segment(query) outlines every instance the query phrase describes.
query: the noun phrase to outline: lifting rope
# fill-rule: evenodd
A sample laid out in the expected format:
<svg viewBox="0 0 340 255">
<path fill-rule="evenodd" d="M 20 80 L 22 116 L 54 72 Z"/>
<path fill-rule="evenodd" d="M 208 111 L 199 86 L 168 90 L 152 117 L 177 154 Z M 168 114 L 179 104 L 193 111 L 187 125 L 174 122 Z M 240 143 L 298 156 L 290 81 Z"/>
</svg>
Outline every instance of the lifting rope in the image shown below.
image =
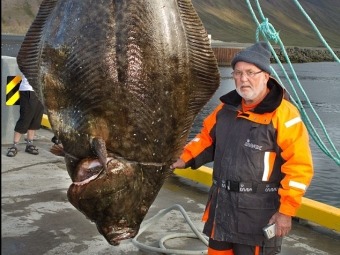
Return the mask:
<svg viewBox="0 0 340 255">
<path fill-rule="evenodd" d="M 291 98 L 292 102 L 296 105 L 300 112 L 303 120 L 305 123 L 309 133 L 318 146 L 326 155 L 334 160 L 338 166 L 340 163 L 340 154 L 331 140 L 324 125 L 312 105 L 301 84 L 291 63 L 287 53 L 278 33 L 273 26 L 263 14 L 261 7 L 258 0 L 256 0 L 257 9 L 262 21 L 261 24 L 258 20 L 251 4 L 250 0 L 246 0 L 250 11 L 257 26 L 256 35 L 256 41 L 259 41 L 259 34 L 261 33 L 269 45 L 275 59 L 281 68 L 294 94 Z M 296 91 L 295 87 L 292 83 L 286 71 L 269 41 L 271 40 L 279 44 L 282 51 L 297 84 L 297 87 L 303 95 L 308 107 L 310 108 L 322 130 L 325 137 L 330 145 L 333 152 L 329 149 L 327 147 L 320 137 L 306 112 L 301 100 Z M 339 59 L 334 52 L 329 46 L 326 41 L 322 36 L 311 19 L 303 9 L 297 0 L 294 0 L 295 3 L 307 19 L 314 29 L 325 46 L 333 56 L 336 62 L 340 63 Z M 283 84 L 275 70 L 271 66 L 271 68 L 276 79 L 283 85 Z"/>
</svg>

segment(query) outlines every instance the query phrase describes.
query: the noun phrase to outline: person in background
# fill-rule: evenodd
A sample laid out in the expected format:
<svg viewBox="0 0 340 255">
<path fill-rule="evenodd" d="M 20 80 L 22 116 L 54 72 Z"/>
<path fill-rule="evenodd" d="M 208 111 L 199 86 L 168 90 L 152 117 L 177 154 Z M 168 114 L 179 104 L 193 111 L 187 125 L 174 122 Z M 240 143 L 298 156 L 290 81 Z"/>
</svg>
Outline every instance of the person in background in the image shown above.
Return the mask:
<svg viewBox="0 0 340 255">
<path fill-rule="evenodd" d="M 209 191 L 208 200 L 203 217 L 205 223 L 203 232 L 209 237 L 208 255 L 266 255 L 279 254 L 281 250 L 282 238 L 288 234 L 292 226 L 292 218 L 296 213 L 301 203 L 301 199 L 310 183 L 313 175 L 313 166 L 308 133 L 297 108 L 285 97 L 286 92 L 280 84 L 270 76 L 271 72 L 270 62 L 271 54 L 269 46 L 266 42 L 258 42 L 239 52 L 230 63 L 233 69 L 232 75 L 234 79 L 236 89 L 220 97 L 221 103 L 204 121 L 202 130 L 195 138 L 186 145 L 182 154 L 178 160 L 171 165 L 171 169 L 191 167 L 193 170 L 213 160 L 213 183 Z M 263 228 L 274 223 L 273 230 L 274 237 L 268 239 L 263 232 Z"/>
<path fill-rule="evenodd" d="M 22 76 L 22 80 L 19 87 L 20 99 L 20 116 L 15 126 L 14 130 L 13 147 L 8 148 L 7 157 L 16 157 L 18 150 L 18 144 L 20 140 L 22 135 L 27 133 L 26 146 L 25 152 L 35 155 L 39 154 L 39 152 L 35 145 L 33 145 L 33 141 L 36 130 L 40 129 L 42 117 L 44 112 L 44 107 L 41 102 L 38 98 L 32 87 L 27 80 L 26 77 Z"/>
</svg>

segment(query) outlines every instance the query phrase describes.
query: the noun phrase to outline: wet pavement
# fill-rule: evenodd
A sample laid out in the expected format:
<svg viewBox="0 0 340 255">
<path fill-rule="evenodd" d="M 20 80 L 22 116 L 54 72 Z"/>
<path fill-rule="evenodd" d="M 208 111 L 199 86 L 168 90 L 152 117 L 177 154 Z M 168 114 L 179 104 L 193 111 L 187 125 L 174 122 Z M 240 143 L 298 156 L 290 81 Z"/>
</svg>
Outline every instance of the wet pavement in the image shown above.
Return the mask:
<svg viewBox="0 0 340 255">
<path fill-rule="evenodd" d="M 2 144 L 1 186 L 2 196 L 2 208 L 1 218 L 2 222 L 1 255 L 30 255 L 77 254 L 85 255 L 90 254 L 138 255 L 161 254 L 151 250 L 141 250 L 130 240 L 125 240 L 118 246 L 111 246 L 97 230 L 95 225 L 69 203 L 66 194 L 68 188 L 71 183 L 63 159 L 50 153 L 52 133 L 47 129 L 41 129 L 37 133 L 34 143 L 39 149 L 40 154 L 36 156 L 25 153 L 25 145 L 22 137 L 17 156 L 12 158 L 6 156 L 7 149 L 10 145 Z M 144 224 L 162 210 L 169 208 L 177 204 L 184 208 L 188 218 L 199 232 L 204 228 L 201 219 L 207 196 L 208 188 L 204 186 L 173 175 L 167 180 L 150 209 L 143 223 Z M 294 222 L 293 230 L 285 237 L 281 255 L 340 255 L 340 234 L 310 224 Z M 204 254 L 206 247 L 203 242 L 196 239 L 185 237 L 179 237 L 180 233 L 192 234 L 193 232 L 182 214 L 177 208 L 170 211 L 143 232 L 137 240 L 141 243 L 156 248 L 160 239 L 173 233 L 176 237 L 165 242 L 166 247 L 176 250 L 196 251 L 196 254 Z"/>
</svg>

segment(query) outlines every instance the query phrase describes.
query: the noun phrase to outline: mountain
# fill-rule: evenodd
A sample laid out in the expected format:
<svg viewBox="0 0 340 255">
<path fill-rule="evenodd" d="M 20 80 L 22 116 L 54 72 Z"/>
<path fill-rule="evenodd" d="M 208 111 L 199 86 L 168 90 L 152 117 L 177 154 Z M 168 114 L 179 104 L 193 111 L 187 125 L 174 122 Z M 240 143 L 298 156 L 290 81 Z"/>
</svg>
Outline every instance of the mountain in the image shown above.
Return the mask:
<svg viewBox="0 0 340 255">
<path fill-rule="evenodd" d="M 236 0 L 193 0 L 193 3 L 209 34 L 212 34 L 213 39 L 229 42 L 254 42 L 256 38 L 256 29 L 257 27 L 252 14 L 246 1 Z M 315 47 L 324 46 L 313 26 L 301 11 L 299 7 L 292 1 L 268 0 L 259 0 L 260 5 L 263 15 L 278 33 L 285 46 Z M 302 8 L 309 17 L 324 38 L 331 47 L 340 48 L 340 35 L 339 31 L 340 21 L 340 1 L 328 0 L 318 1 L 320 0 L 300 0 L 299 2 Z M 255 2 L 250 0 L 251 5 L 260 24 L 263 22 L 259 11 Z"/>
<path fill-rule="evenodd" d="M 212 39 L 226 42 L 251 43 L 256 40 L 256 24 L 250 11 L 247 2 L 250 2 L 261 24 L 262 20 L 256 5 L 257 1 L 227 0 L 192 0 L 193 4 L 206 28 L 208 33 L 212 35 Z M 263 15 L 279 34 L 282 41 L 285 46 L 311 47 L 322 47 L 324 46 L 321 40 L 311 24 L 296 5 L 294 1 L 268 0 L 258 0 Z M 300 0 L 299 2 L 303 9 L 309 16 L 327 43 L 333 48 L 340 48 L 340 35 L 339 31 L 340 23 L 340 1 L 330 0 Z M 2 33 L 25 34 L 28 28 L 35 16 L 42 0 L 1 0 L 2 4 L 1 17 Z"/>
</svg>

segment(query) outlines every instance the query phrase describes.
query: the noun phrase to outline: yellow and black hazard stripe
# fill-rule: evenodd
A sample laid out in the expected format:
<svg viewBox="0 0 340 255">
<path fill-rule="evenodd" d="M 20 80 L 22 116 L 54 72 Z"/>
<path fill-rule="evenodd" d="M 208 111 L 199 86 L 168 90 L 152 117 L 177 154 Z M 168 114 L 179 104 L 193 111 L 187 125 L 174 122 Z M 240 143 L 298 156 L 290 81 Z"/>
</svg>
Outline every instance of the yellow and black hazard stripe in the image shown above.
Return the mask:
<svg viewBox="0 0 340 255">
<path fill-rule="evenodd" d="M 15 105 L 20 105 L 20 97 L 19 90 L 20 84 L 22 80 L 21 76 L 7 76 L 6 95 L 6 105 L 10 106 Z M 43 114 L 41 125 L 43 126 L 51 129 L 51 126 L 49 122 L 48 116 L 45 114 Z"/>
<path fill-rule="evenodd" d="M 22 79 L 21 76 L 7 76 L 6 95 L 6 105 L 10 106 L 15 105 L 20 105 L 20 102 L 19 87 Z"/>
</svg>

